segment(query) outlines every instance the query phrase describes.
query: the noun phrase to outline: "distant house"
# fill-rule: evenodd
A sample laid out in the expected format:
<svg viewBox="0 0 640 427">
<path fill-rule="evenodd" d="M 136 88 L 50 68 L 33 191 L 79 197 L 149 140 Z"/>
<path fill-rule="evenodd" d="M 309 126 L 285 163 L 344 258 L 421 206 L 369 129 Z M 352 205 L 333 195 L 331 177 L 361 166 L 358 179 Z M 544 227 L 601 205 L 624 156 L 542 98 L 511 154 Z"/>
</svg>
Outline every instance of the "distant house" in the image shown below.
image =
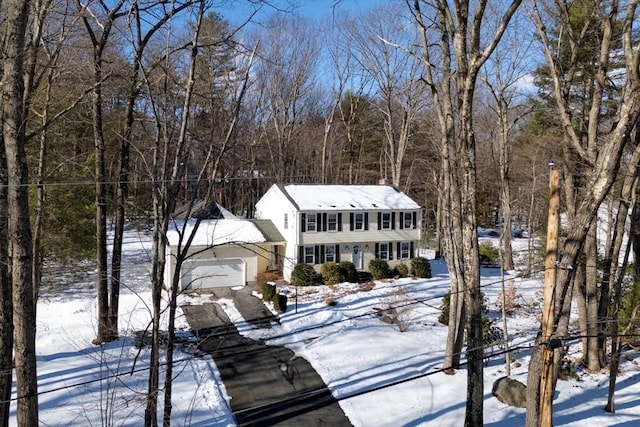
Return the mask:
<svg viewBox="0 0 640 427">
<path fill-rule="evenodd" d="M 377 258 L 386 260 L 392 268 L 399 263 L 408 261 L 415 256 L 421 237 L 421 208 L 416 202 L 393 186 L 385 185 L 273 185 L 256 204 L 256 218 L 271 221 L 286 241 L 286 248 L 283 267 L 284 278 L 288 280 L 295 264 L 304 262 L 313 265 L 319 270 L 321 264 L 330 262 L 351 261 L 358 270 L 365 270 L 370 260 Z"/>
<path fill-rule="evenodd" d="M 192 239 L 187 255 L 180 270 L 180 289 L 206 290 L 211 288 L 241 286 L 256 280 L 256 276 L 262 272 L 281 269 L 281 259 L 284 252 L 284 239 L 270 221 L 260 220 L 249 220 L 238 218 L 216 203 L 205 204 L 198 202 L 177 210 L 173 215 L 167 235 L 168 243 L 166 251 L 165 283 L 170 284 L 176 267 L 176 261 L 179 248 L 184 248 L 187 239 L 192 235 Z M 201 220 L 196 230 L 197 219 Z"/>
</svg>

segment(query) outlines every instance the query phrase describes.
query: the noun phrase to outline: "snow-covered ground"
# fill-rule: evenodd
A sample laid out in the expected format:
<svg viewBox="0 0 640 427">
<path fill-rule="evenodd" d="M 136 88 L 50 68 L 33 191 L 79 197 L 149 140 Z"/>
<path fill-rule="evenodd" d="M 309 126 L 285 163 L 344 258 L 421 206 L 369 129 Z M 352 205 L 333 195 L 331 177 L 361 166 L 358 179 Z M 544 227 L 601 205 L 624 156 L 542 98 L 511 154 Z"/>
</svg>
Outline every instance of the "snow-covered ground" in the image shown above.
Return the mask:
<svg viewBox="0 0 640 427">
<path fill-rule="evenodd" d="M 230 301 L 223 301 L 224 308 L 243 333 L 254 338 L 267 339 L 268 343 L 287 346 L 311 362 L 330 388 L 354 426 L 398 426 L 463 425 L 466 396 L 466 372 L 462 368 L 454 376 L 441 373 L 446 328 L 437 321 L 442 298 L 449 286 L 446 265 L 441 261 L 432 261 L 433 279 L 404 279 L 379 282 L 371 289 L 347 283 L 330 288 L 305 288 L 296 301 L 290 288 L 289 310 L 280 316 L 281 324 L 269 330 L 249 328 Z M 40 424 L 54 426 L 138 426 L 143 424 L 148 373 L 148 349 L 139 350 L 134 344 L 134 331 L 146 329 L 150 318 L 149 265 L 149 236 L 129 231 L 124 250 L 124 288 L 120 303 L 120 340 L 103 346 L 91 345 L 96 329 L 96 309 L 93 274 L 60 274 L 56 286 L 44 291 L 38 305 L 37 353 L 38 357 Z M 590 425 L 607 426 L 640 424 L 640 371 L 636 355 L 627 353 L 623 360 L 616 393 L 616 414 L 603 411 L 607 397 L 608 373 L 588 374 L 578 370 L 579 380 L 559 381 L 554 402 L 554 425 L 559 426 L 582 426 L 587 419 Z M 230 413 L 224 386 L 210 357 L 193 355 L 186 348 L 176 354 L 172 424 L 178 426 L 231 426 L 235 423 Z M 534 333 L 539 323 L 541 284 L 539 280 L 523 280 L 507 274 L 505 287 L 515 286 L 519 308 L 508 320 L 510 347 L 515 349 L 511 377 L 526 383 L 526 370 Z M 484 421 L 487 426 L 505 426 L 524 425 L 524 410 L 504 405 L 491 395 L 492 382 L 505 375 L 504 354 L 486 359 Z M 483 285 L 491 315 L 501 327 L 500 313 L 495 304 L 500 293 L 502 281 L 498 269 L 483 269 Z M 404 306 L 399 312 L 402 328 L 383 322 L 373 313 L 390 306 Z M 206 297 L 184 296 L 192 304 L 203 302 Z M 500 353 L 501 347 L 487 348 L 486 354 Z M 179 316 L 177 326 L 187 329 L 186 321 Z M 335 306 L 326 305 L 328 297 L 337 301 Z M 10 425 L 16 425 L 14 405 Z M 525 240 L 516 240 L 513 245 L 523 247 Z"/>
</svg>

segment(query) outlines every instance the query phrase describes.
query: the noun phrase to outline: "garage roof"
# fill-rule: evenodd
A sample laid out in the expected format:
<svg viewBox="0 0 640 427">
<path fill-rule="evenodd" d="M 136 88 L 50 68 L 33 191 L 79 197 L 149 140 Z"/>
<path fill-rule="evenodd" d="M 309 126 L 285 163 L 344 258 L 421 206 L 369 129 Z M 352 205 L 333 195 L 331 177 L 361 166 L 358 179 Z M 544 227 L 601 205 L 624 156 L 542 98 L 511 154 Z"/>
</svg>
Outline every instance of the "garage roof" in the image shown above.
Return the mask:
<svg viewBox="0 0 640 427">
<path fill-rule="evenodd" d="M 264 243 L 268 240 L 252 221 L 243 219 L 201 220 L 196 230 L 197 220 L 191 219 L 185 222 L 181 220 L 173 221 L 170 225 L 167 234 L 167 238 L 170 246 L 178 246 L 180 235 L 184 235 L 183 243 L 192 232 L 196 233 L 192 242 L 192 246 L 216 246 L 226 244 Z"/>
</svg>

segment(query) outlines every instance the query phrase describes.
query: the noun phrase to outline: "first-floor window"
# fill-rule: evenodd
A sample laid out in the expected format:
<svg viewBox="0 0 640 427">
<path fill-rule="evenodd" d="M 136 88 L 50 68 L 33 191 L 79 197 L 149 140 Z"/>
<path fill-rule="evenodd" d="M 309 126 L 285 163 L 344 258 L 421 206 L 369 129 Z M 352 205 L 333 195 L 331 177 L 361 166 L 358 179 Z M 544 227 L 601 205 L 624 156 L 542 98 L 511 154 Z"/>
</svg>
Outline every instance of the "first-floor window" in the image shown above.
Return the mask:
<svg viewBox="0 0 640 427">
<path fill-rule="evenodd" d="M 315 264 L 315 250 L 314 246 L 305 246 L 304 249 L 304 256 L 303 258 L 305 263 L 310 264 Z"/>
<path fill-rule="evenodd" d="M 336 246 L 334 245 L 325 245 L 324 250 L 324 262 L 327 263 L 332 262 L 330 263 L 336 262 Z"/>
<path fill-rule="evenodd" d="M 409 242 L 400 242 L 399 245 L 398 258 L 401 259 L 407 259 L 411 258 L 411 243 Z"/>
<path fill-rule="evenodd" d="M 389 254 L 390 256 L 390 244 L 388 243 L 379 243 L 378 256 L 378 258 L 385 260 L 389 260 L 390 259 Z"/>
</svg>

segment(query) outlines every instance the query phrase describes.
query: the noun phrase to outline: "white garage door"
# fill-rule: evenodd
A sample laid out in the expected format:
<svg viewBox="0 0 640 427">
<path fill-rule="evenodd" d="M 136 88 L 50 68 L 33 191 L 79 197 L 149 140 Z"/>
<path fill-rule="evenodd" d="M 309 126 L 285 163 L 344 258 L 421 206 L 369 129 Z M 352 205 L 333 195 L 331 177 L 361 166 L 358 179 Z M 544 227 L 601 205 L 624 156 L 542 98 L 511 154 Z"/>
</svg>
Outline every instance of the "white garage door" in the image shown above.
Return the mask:
<svg viewBox="0 0 640 427">
<path fill-rule="evenodd" d="M 182 271 L 182 288 L 203 289 L 220 287 L 239 286 L 245 284 L 245 264 L 243 260 L 239 258 L 234 258 L 230 259 L 210 260 L 195 260 L 187 261 L 183 264 Z"/>
</svg>

